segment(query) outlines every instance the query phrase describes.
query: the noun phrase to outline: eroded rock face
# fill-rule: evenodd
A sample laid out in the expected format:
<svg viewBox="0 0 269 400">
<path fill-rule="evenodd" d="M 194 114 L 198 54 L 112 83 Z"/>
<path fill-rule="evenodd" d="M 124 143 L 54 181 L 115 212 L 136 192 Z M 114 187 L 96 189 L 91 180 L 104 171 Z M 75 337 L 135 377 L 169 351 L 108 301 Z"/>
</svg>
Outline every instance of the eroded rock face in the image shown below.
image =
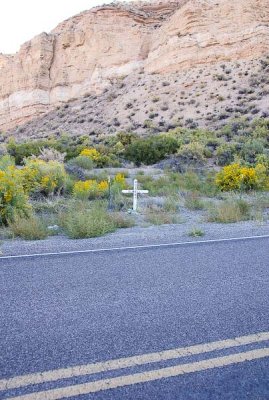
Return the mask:
<svg viewBox="0 0 269 400">
<path fill-rule="evenodd" d="M 198 65 L 205 65 L 225 61 L 256 58 L 269 51 L 269 0 L 192 0 L 164 1 L 154 0 L 149 3 L 137 2 L 126 4 L 116 4 L 92 9 L 63 22 L 49 34 L 43 33 L 23 45 L 16 55 L 0 55 L 0 130 L 6 130 L 49 111 L 59 104 L 92 92 L 99 93 L 116 77 L 126 76 L 135 72 L 154 73 L 169 73 L 191 68 Z"/>
</svg>

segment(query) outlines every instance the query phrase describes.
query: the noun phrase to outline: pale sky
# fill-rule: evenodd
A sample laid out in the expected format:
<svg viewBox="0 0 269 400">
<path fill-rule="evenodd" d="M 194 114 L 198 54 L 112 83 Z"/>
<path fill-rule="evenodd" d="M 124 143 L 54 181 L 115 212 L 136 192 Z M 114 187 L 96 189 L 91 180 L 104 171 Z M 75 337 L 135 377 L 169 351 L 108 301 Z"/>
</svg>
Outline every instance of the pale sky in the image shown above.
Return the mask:
<svg viewBox="0 0 269 400">
<path fill-rule="evenodd" d="M 49 32 L 64 20 L 74 15 L 98 5 L 112 2 L 112 0 L 0 0 L 0 53 L 14 53 L 19 50 L 20 45 L 42 32 Z"/>
</svg>

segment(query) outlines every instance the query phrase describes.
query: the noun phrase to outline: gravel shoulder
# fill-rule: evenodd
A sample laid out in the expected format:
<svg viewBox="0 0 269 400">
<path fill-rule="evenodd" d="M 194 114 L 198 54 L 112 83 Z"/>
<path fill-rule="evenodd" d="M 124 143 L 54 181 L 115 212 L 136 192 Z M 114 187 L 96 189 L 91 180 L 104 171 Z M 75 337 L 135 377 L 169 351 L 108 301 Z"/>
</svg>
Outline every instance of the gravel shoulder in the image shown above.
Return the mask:
<svg viewBox="0 0 269 400">
<path fill-rule="evenodd" d="M 53 236 L 41 241 L 28 241 L 17 239 L 1 241 L 1 256 L 35 254 L 40 253 L 74 251 L 93 249 L 135 246 L 168 243 L 221 239 L 269 235 L 269 222 L 259 223 L 255 221 L 247 221 L 230 224 L 209 223 L 201 222 L 194 225 L 193 221 L 188 221 L 180 224 L 142 227 L 136 227 L 118 230 L 117 232 L 101 237 L 96 238 L 75 240 L 69 239 L 64 236 Z M 204 236 L 193 238 L 188 235 L 193 228 L 198 228 L 204 232 Z"/>
</svg>

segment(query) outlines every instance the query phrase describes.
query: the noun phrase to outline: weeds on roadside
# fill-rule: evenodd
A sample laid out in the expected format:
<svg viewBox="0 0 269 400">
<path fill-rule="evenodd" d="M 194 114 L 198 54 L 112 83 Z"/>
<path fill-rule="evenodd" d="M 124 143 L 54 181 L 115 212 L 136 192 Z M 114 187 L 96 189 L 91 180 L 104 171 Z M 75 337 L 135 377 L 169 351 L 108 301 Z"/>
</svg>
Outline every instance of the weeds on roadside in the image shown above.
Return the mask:
<svg viewBox="0 0 269 400">
<path fill-rule="evenodd" d="M 61 213 L 59 217 L 59 224 L 70 238 L 75 239 L 95 237 L 102 236 L 108 233 L 112 232 L 116 230 L 116 226 L 112 219 L 109 215 L 104 208 L 98 205 L 94 205 L 90 208 L 85 204 L 83 208 L 83 203 L 79 203 L 79 208 L 70 208 L 65 212 Z"/>
<path fill-rule="evenodd" d="M 201 237 L 205 235 L 204 231 L 198 228 L 193 228 L 188 234 L 188 236 L 193 237 Z"/>
<path fill-rule="evenodd" d="M 73 207 L 71 202 L 71 204 L 67 211 L 61 213 L 59 217 L 59 224 L 68 236 L 73 239 L 88 238 L 101 236 L 113 232 L 118 228 L 125 228 L 133 226 L 134 222 L 131 218 L 125 217 L 119 213 L 107 213 L 107 202 L 74 202 Z"/>
<path fill-rule="evenodd" d="M 128 228 L 135 226 L 135 222 L 134 219 L 129 216 L 125 216 L 122 214 L 118 212 L 115 212 L 110 214 L 112 220 L 117 228 L 123 228 L 121 229 Z"/>
<path fill-rule="evenodd" d="M 251 217 L 251 207 L 247 201 L 240 199 L 235 200 L 227 200 L 215 205 L 211 205 L 208 211 L 208 222 L 228 223 L 232 223 L 249 220 Z"/>
<path fill-rule="evenodd" d="M 170 172 L 166 172 L 166 174 L 156 179 L 146 175 L 137 177 L 139 182 L 140 182 L 144 189 L 149 190 L 150 196 L 174 196 L 179 194 L 179 192 L 195 192 L 203 195 L 210 196 L 214 196 L 219 192 L 215 184 L 215 175 L 210 173 L 205 174 L 201 174 L 201 175 L 191 171 L 184 173 Z"/>
<path fill-rule="evenodd" d="M 15 217 L 13 222 L 10 222 L 9 227 L 11 231 L 15 237 L 19 237 L 26 240 L 40 240 L 45 239 L 48 235 L 48 231 L 46 226 L 44 222 L 40 218 L 35 215 L 31 215 L 28 217 L 18 217 L 20 216 Z"/>
<path fill-rule="evenodd" d="M 185 207 L 191 210 L 201 210 L 205 208 L 205 204 L 203 200 L 202 200 L 197 192 L 189 192 L 191 193 L 187 193 L 185 199 Z"/>
<path fill-rule="evenodd" d="M 169 213 L 176 213 L 178 211 L 179 205 L 179 201 L 177 197 L 173 196 L 168 196 L 165 200 L 163 206 L 164 211 Z"/>
<path fill-rule="evenodd" d="M 148 208 L 145 212 L 145 218 L 146 222 L 155 225 L 174 224 L 181 223 L 179 215 L 169 212 L 164 211 L 164 209 L 157 207 L 150 207 L 152 208 Z"/>
</svg>

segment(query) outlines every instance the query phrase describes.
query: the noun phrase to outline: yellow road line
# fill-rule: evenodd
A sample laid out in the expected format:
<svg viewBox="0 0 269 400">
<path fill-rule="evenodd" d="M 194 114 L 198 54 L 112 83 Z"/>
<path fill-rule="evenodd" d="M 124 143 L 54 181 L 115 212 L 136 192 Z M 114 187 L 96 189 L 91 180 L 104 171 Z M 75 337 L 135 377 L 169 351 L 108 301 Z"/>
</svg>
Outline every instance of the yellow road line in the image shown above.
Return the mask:
<svg viewBox="0 0 269 400">
<path fill-rule="evenodd" d="M 269 348 L 265 348 L 261 349 L 215 358 L 186 364 L 154 370 L 147 371 L 143 373 L 138 373 L 131 375 L 121 376 L 109 379 L 100 380 L 96 381 L 72 386 L 34 393 L 24 395 L 12 398 L 12 400 L 59 400 L 65 398 L 93 393 L 126 386 L 169 378 L 191 373 L 217 368 L 240 363 L 269 357 Z"/>
<path fill-rule="evenodd" d="M 196 355 L 218 350 L 231 348 L 269 340 L 269 332 L 262 332 L 260 333 L 238 337 L 234 339 L 230 339 L 180 348 L 130 357 L 112 360 L 85 365 L 78 366 L 26 375 L 0 380 L 0 391 L 23 387 L 30 385 L 41 384 L 47 382 L 51 382 L 69 378 L 88 375 L 103 372 L 137 366 L 146 364 L 159 362 L 182 357 Z"/>
</svg>

